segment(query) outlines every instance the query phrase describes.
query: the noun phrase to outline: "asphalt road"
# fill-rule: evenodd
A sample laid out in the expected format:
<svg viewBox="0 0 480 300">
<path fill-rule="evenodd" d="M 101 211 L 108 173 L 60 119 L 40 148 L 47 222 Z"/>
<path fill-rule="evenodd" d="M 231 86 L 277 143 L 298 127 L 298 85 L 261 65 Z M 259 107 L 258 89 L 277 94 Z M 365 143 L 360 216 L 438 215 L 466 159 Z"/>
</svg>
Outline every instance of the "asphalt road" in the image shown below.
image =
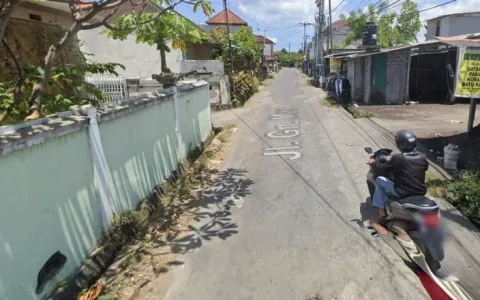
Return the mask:
<svg viewBox="0 0 480 300">
<path fill-rule="evenodd" d="M 215 120 L 220 123 L 235 123 L 239 129 L 235 143 L 226 163 L 224 175 L 218 185 L 204 195 L 203 216 L 191 224 L 191 233 L 184 241 L 184 247 L 176 257 L 184 263 L 155 283 L 152 299 L 182 300 L 223 299 L 236 300 L 259 299 L 306 299 L 317 295 L 321 299 L 429 299 L 418 278 L 382 239 L 373 237 L 358 224 L 367 218 L 368 207 L 364 204 L 369 192 L 365 186 L 366 158 L 363 148 L 369 146 L 369 134 L 355 125 L 353 120 L 336 109 L 325 106 L 319 98 L 318 90 L 306 85 L 306 80 L 296 69 L 283 69 L 271 85 L 263 89 L 242 109 L 214 114 Z M 470 276 L 480 269 L 474 267 Z"/>
</svg>

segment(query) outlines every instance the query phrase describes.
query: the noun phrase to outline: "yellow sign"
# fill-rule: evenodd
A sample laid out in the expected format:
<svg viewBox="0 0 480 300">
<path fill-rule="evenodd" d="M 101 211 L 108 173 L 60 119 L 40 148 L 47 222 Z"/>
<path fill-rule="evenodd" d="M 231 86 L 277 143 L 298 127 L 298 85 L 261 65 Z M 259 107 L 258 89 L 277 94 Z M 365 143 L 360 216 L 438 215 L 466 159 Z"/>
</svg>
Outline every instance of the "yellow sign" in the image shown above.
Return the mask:
<svg viewBox="0 0 480 300">
<path fill-rule="evenodd" d="M 459 62 L 457 74 L 456 92 L 455 95 L 457 97 L 480 98 L 480 48 L 462 48 L 460 51 Z"/>
<path fill-rule="evenodd" d="M 340 74 L 341 70 L 341 59 L 337 59 L 332 57 L 330 59 L 330 74 Z"/>
</svg>

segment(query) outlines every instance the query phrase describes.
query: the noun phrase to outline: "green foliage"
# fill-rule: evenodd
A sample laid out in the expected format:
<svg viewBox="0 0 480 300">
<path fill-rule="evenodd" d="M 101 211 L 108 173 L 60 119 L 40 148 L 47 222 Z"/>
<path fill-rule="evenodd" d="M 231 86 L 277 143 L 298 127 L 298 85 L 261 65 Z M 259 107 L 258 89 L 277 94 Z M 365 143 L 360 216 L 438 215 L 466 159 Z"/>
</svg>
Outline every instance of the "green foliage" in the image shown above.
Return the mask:
<svg viewBox="0 0 480 300">
<path fill-rule="evenodd" d="M 446 186 L 447 194 L 451 203 L 464 215 L 473 222 L 480 225 L 480 175 L 478 172 L 470 171 L 463 171 L 458 180 L 449 182 Z"/>
<path fill-rule="evenodd" d="M 259 79 L 253 76 L 248 73 L 242 71 L 237 74 L 233 79 L 235 87 L 235 90 L 233 104 L 236 106 L 242 106 L 254 93 L 258 92 L 260 84 Z"/>
<path fill-rule="evenodd" d="M 162 63 L 162 72 L 170 72 L 166 64 L 165 54 L 171 51 L 167 44 L 171 40 L 173 49 L 178 49 L 182 51 L 186 51 L 187 47 L 185 43 L 187 41 L 194 43 L 198 43 L 209 38 L 209 35 L 203 31 L 196 25 L 186 18 L 173 11 L 164 11 L 162 15 L 158 16 L 158 13 L 138 13 L 134 12 L 122 15 L 114 21 L 115 30 L 106 30 L 105 33 L 110 37 L 117 40 L 125 40 L 129 35 L 134 34 L 136 38 L 136 43 L 145 43 L 149 45 L 155 45 L 160 52 Z M 201 1 L 196 1 L 194 5 L 194 12 L 201 6 L 205 14 L 209 14 L 213 11 L 209 2 Z"/>
<path fill-rule="evenodd" d="M 69 106 L 89 104 L 95 105 L 98 101 L 104 99 L 103 93 L 92 84 L 85 82 L 84 77 L 85 74 L 117 74 L 115 70 L 118 67 L 124 68 L 121 65 L 112 63 L 85 63 L 78 65 L 71 65 L 57 66 L 52 68 L 48 82 L 44 92 L 42 112 L 47 115 L 69 110 Z M 20 91 L 19 100 L 16 104 L 14 98 L 14 89 L 17 82 L 4 82 L 0 83 L 0 111 L 5 111 L 10 108 L 11 112 L 9 116 L 3 123 L 17 122 L 24 119 L 28 114 L 30 97 L 34 85 L 40 78 L 41 74 L 38 67 L 32 66 L 25 67 L 26 79 Z"/>
<path fill-rule="evenodd" d="M 378 43 L 383 48 L 397 45 L 406 44 L 417 41 L 416 34 L 420 31 L 421 23 L 419 14 L 416 3 L 411 0 L 405 0 L 402 4 L 399 15 L 395 12 L 383 14 L 387 9 L 383 3 L 377 8 L 370 4 L 366 12 L 359 10 L 350 12 L 348 16 L 341 14 L 340 19 L 347 20 L 351 31 L 347 36 L 344 44 L 347 46 L 358 40 L 362 39 L 363 28 L 368 20 L 377 24 Z"/>
<path fill-rule="evenodd" d="M 184 17 L 174 12 L 164 12 L 160 17 L 156 17 L 156 13 L 136 13 L 134 12 L 120 16 L 114 22 L 115 27 L 121 30 L 108 30 L 104 32 L 113 39 L 124 40 L 133 33 L 136 37 L 136 43 L 145 43 L 149 45 L 157 44 L 157 50 L 171 51 L 167 45 L 168 41 L 172 41 L 172 48 L 184 51 L 186 50 L 185 40 L 195 43 L 201 42 L 203 40 L 208 39 L 208 35 L 193 23 Z"/>
<path fill-rule="evenodd" d="M 292 67 L 297 63 L 301 63 L 304 57 L 300 54 L 295 52 L 286 53 L 282 51 L 276 53 L 277 56 L 279 61 L 279 65 L 282 66 L 288 67 Z"/>
<path fill-rule="evenodd" d="M 248 27 L 244 26 L 230 36 L 233 49 L 232 53 L 235 71 L 257 70 L 260 65 L 262 56 L 263 44 L 257 42 L 255 35 L 254 37 L 252 30 Z M 226 27 L 220 27 L 213 31 L 214 37 L 221 42 L 221 52 L 217 59 L 222 60 L 227 68 L 230 68 L 229 50 L 229 46 Z"/>
</svg>

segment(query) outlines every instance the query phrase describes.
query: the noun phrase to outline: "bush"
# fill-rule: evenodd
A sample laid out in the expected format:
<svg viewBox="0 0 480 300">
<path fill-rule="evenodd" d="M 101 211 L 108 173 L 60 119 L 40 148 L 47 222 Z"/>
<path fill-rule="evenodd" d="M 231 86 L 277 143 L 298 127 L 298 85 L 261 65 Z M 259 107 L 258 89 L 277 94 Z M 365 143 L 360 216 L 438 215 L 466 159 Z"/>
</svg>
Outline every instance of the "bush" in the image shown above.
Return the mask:
<svg viewBox="0 0 480 300">
<path fill-rule="evenodd" d="M 449 182 L 446 187 L 449 200 L 461 213 L 477 225 L 480 224 L 480 173 L 472 171 L 463 171 L 458 180 Z"/>
<path fill-rule="evenodd" d="M 260 85 L 258 78 L 242 71 L 237 74 L 233 79 L 235 88 L 234 95 L 234 100 L 231 102 L 236 106 L 242 106 L 254 93 L 258 92 Z"/>
<path fill-rule="evenodd" d="M 123 66 L 113 63 L 98 63 L 88 62 L 83 64 L 73 65 L 68 64 L 61 66 L 56 66 L 51 69 L 49 78 L 42 97 L 43 99 L 42 113 L 46 115 L 66 111 L 73 105 L 80 105 L 89 104 L 96 105 L 98 101 L 103 100 L 105 94 L 92 84 L 86 82 L 84 79 L 85 74 L 117 74 L 114 68 L 119 67 L 124 68 Z M 5 124 L 12 123 L 22 120 L 29 114 L 30 98 L 35 83 L 40 80 L 40 72 L 38 67 L 34 66 L 26 66 L 24 71 L 26 75 L 25 81 L 20 90 L 17 101 L 15 98 L 15 88 L 16 82 L 0 82 L 0 113 L 10 110 L 8 117 L 4 121 Z"/>
</svg>

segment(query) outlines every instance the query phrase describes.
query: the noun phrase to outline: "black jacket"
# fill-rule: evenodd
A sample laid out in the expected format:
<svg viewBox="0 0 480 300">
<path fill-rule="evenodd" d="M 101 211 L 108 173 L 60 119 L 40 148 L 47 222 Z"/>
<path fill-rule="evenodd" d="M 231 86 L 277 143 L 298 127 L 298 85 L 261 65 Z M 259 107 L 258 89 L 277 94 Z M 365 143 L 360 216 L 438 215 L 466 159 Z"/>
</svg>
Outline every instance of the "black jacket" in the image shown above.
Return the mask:
<svg viewBox="0 0 480 300">
<path fill-rule="evenodd" d="M 394 177 L 394 188 L 398 197 L 403 198 L 414 196 L 422 196 L 426 194 L 427 190 L 425 182 L 425 176 L 427 169 L 428 171 L 429 163 L 423 154 L 418 152 L 414 152 L 412 153 L 399 153 L 391 155 L 391 159 L 386 162 L 377 162 L 376 167 L 380 170 L 388 173 L 392 173 Z"/>
</svg>

